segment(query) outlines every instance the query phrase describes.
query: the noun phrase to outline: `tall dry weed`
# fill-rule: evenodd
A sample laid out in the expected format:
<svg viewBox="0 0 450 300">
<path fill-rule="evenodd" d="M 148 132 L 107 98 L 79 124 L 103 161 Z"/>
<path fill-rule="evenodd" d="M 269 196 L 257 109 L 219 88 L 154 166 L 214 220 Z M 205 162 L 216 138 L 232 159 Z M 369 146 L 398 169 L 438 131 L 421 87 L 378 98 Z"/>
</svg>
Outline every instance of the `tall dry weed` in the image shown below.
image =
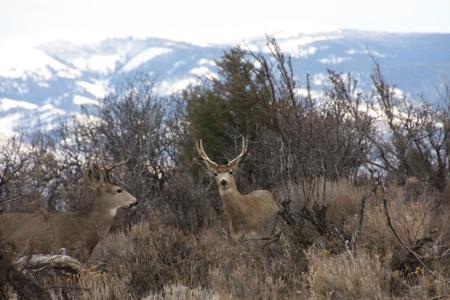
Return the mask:
<svg viewBox="0 0 450 300">
<path fill-rule="evenodd" d="M 306 276 L 310 289 L 312 299 L 385 299 L 390 297 L 390 274 L 380 260 L 379 256 L 374 256 L 362 251 L 351 257 L 348 253 L 344 253 L 337 255 L 333 255 L 328 252 L 311 248 L 307 254 L 310 268 Z"/>
</svg>

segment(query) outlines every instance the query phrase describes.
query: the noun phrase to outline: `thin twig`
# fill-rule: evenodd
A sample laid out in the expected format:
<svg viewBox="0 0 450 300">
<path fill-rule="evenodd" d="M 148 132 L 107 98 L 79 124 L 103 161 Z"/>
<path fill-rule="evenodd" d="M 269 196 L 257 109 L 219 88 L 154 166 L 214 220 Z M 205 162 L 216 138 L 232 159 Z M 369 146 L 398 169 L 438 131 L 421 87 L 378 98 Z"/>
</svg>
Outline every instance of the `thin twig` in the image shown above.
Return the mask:
<svg viewBox="0 0 450 300">
<path fill-rule="evenodd" d="M 448 294 L 446 295 L 437 296 L 430 299 L 432 300 L 443 299 L 443 298 L 446 299 L 450 299 L 447 297 L 450 297 L 450 295 Z"/>
<path fill-rule="evenodd" d="M 85 288 L 78 286 L 60 285 L 51 285 L 53 286 L 48 286 L 47 289 L 72 289 L 76 290 L 89 291 L 93 289 L 91 288 Z"/>
<path fill-rule="evenodd" d="M 376 183 L 372 188 L 372 189 L 365 194 L 361 200 L 359 205 L 358 214 L 359 219 L 351 238 L 351 246 L 352 252 L 355 252 L 356 248 L 357 241 L 359 240 L 362 229 L 362 228 L 364 217 L 365 208 L 367 200 L 375 193 L 378 187 L 382 182 L 381 180 L 380 180 L 376 182 Z"/>
</svg>

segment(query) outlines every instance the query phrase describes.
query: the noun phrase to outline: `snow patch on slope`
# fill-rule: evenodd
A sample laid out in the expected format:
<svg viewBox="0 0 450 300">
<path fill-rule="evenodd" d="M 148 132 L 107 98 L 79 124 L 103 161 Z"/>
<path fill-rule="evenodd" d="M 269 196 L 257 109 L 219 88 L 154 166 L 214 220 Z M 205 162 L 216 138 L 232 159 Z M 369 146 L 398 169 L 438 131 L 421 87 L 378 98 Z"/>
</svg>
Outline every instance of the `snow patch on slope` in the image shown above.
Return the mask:
<svg viewBox="0 0 450 300">
<path fill-rule="evenodd" d="M 360 50 L 352 48 L 347 50 L 346 49 L 345 53 L 351 55 L 360 54 L 367 55 L 371 55 L 375 57 L 383 58 L 387 56 L 387 54 L 382 53 L 372 49 L 369 50 L 365 49 Z"/>
<path fill-rule="evenodd" d="M 9 138 L 13 136 L 17 133 L 16 130 L 17 124 L 19 124 L 21 119 L 23 118 L 23 114 L 19 113 L 12 113 L 14 114 L 9 114 L 0 118 L 0 138 L 5 139 Z"/>
<path fill-rule="evenodd" d="M 97 100 L 82 96 L 79 95 L 75 95 L 73 99 L 73 103 L 76 105 L 98 105 L 99 103 Z"/>
<path fill-rule="evenodd" d="M 327 34 L 313 35 L 309 36 L 307 35 L 303 35 L 298 37 L 281 40 L 278 43 L 281 49 L 286 52 L 290 54 L 294 57 L 298 57 L 301 58 L 308 54 L 311 54 L 315 53 L 317 49 L 308 47 L 305 47 L 313 43 L 321 41 L 338 39 L 341 38 L 341 35 L 335 33 L 333 34 Z"/>
<path fill-rule="evenodd" d="M 158 47 L 151 47 L 141 52 L 130 60 L 127 63 L 122 69 L 123 72 L 129 72 L 135 69 L 144 63 L 145 63 L 153 59 L 158 56 L 172 52 L 172 49 L 168 48 Z"/>
<path fill-rule="evenodd" d="M 47 55 L 39 49 L 32 47 L 25 47 L 18 45 L 0 44 L 0 76 L 10 78 L 26 78 L 28 74 L 33 73 L 34 76 L 47 80 L 51 79 L 54 71 L 59 72 L 71 72 L 70 68 Z"/>
<path fill-rule="evenodd" d="M 85 71 L 97 72 L 104 75 L 108 74 L 114 71 L 117 63 L 121 57 L 117 53 L 113 55 L 94 55 L 86 58 L 84 57 L 79 57 L 75 58 L 70 62 L 78 68 Z"/>
<path fill-rule="evenodd" d="M 202 66 L 198 67 L 196 67 L 190 70 L 189 73 L 190 74 L 201 77 L 212 78 L 218 78 L 217 74 L 211 71 L 208 67 Z"/>
<path fill-rule="evenodd" d="M 100 98 L 104 97 L 107 93 L 108 87 L 108 83 L 105 81 L 96 80 L 93 83 L 85 81 L 77 81 L 76 84 L 78 87 L 94 96 L 94 97 L 99 98 Z"/>
<path fill-rule="evenodd" d="M 327 56 L 329 57 L 319 59 L 318 61 L 323 64 L 334 64 L 332 65 L 340 64 L 346 61 L 348 61 L 351 59 L 348 57 L 343 57 L 337 56 L 333 54 L 331 55 Z"/>
<path fill-rule="evenodd" d="M 173 93 L 179 92 L 184 89 L 188 87 L 190 85 L 195 85 L 200 83 L 199 79 L 194 78 L 190 77 L 186 77 L 186 78 L 175 80 L 167 80 L 163 81 L 159 84 L 156 87 L 156 92 L 161 95 L 169 95 Z"/>
<path fill-rule="evenodd" d="M 297 53 L 295 57 L 302 58 L 307 58 L 312 55 L 316 53 L 317 52 L 317 48 L 312 46 L 308 46 L 310 47 L 299 48 Z"/>
<path fill-rule="evenodd" d="M 203 59 L 198 60 L 198 65 L 205 65 L 213 67 L 216 67 L 216 64 L 214 60 L 202 58 Z"/>
<path fill-rule="evenodd" d="M 67 112 L 58 108 L 51 104 L 45 104 L 41 106 L 31 105 L 27 102 L 8 99 L 11 100 L 6 102 L 9 107 L 15 107 L 18 111 L 0 116 L 0 138 L 8 138 L 18 134 L 39 128 L 45 131 L 53 129 L 57 126 L 57 120 L 62 117 L 66 116 Z M 2 99 L 2 105 L 4 102 L 5 99 Z"/>
<path fill-rule="evenodd" d="M 9 99 L 10 98 L 0 98 L 0 112 L 3 111 L 7 111 L 16 108 L 20 108 L 28 110 L 36 109 L 38 106 L 35 104 L 25 101 Z"/>
</svg>

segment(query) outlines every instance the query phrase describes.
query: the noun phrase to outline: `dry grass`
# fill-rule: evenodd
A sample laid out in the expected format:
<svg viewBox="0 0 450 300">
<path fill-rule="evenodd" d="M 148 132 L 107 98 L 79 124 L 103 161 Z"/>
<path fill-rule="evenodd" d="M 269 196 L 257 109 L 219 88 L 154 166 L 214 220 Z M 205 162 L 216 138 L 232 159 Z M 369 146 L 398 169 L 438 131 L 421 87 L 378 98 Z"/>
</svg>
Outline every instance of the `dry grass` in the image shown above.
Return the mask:
<svg viewBox="0 0 450 300">
<path fill-rule="evenodd" d="M 352 255 L 345 253 L 337 255 L 332 255 L 328 252 L 314 249 L 310 249 L 307 256 L 309 261 L 309 271 L 306 276 L 310 289 L 311 297 L 315 299 L 384 299 L 389 297 L 390 293 L 390 272 L 382 263 L 377 255 L 372 256 L 365 252 L 359 252 Z"/>
<path fill-rule="evenodd" d="M 412 248 L 417 241 L 429 236 L 433 228 L 433 223 L 436 217 L 435 213 L 430 203 L 424 201 L 420 202 L 404 202 L 397 198 L 391 198 L 388 202 L 388 206 L 389 212 L 394 228 L 404 243 Z M 382 253 L 386 253 L 390 250 L 398 249 L 400 245 L 398 241 L 393 234 L 387 223 L 383 205 L 380 200 L 369 207 L 366 212 L 366 217 L 363 230 L 363 239 L 367 247 L 376 248 Z"/>
<path fill-rule="evenodd" d="M 126 234 L 122 232 L 110 236 L 95 252 L 91 260 L 96 261 L 104 257 L 103 262 L 108 265 L 109 272 L 116 273 L 131 274 L 129 282 L 134 297 L 144 297 L 150 294 L 157 299 L 162 295 L 166 295 L 169 288 L 176 294 L 179 290 L 172 287 L 183 287 L 183 293 L 193 293 L 194 300 L 199 290 L 209 295 L 214 291 L 221 298 L 273 298 L 277 295 L 288 294 L 294 280 L 294 276 L 300 274 L 300 269 L 298 257 L 294 261 L 293 254 L 287 245 L 283 242 L 262 248 L 240 243 L 230 242 L 220 230 L 211 229 L 202 231 L 199 235 L 186 234 L 176 228 L 159 223 L 157 218 L 149 218 L 153 221 L 146 222 L 133 226 L 130 232 Z"/>
<path fill-rule="evenodd" d="M 213 291 L 201 288 L 194 288 L 192 289 L 182 285 L 168 285 L 163 287 L 163 291 L 159 292 L 153 293 L 142 299 L 145 300 L 176 300 L 180 299 L 195 300 L 208 300 L 231 299 L 233 298 L 228 298 L 220 295 Z"/>
<path fill-rule="evenodd" d="M 333 233 L 320 234 L 306 221 L 300 230 L 301 236 L 295 236 L 298 232 L 285 227 L 281 238 L 278 242 L 262 248 L 229 240 L 224 224 L 218 219 L 214 225 L 195 234 L 185 230 L 185 226 L 167 223 L 167 217 L 164 212 L 154 212 L 139 224 L 135 224 L 128 230 L 114 232 L 99 244 L 79 275 L 54 274 L 50 276 L 35 274 L 37 281 L 50 291 L 54 299 L 329 299 L 448 298 L 450 290 L 449 278 L 450 272 L 450 222 L 446 212 L 437 213 L 424 194 L 405 201 L 404 190 L 400 187 L 392 186 L 386 194 L 393 226 L 404 243 L 422 257 L 424 263 L 433 273 L 429 272 L 403 248 L 387 225 L 380 194 L 368 199 L 361 236 L 355 252 Z M 326 185 L 325 195 L 327 203 L 326 222 L 335 226 L 347 237 L 352 235 L 357 219 L 357 206 L 369 187 L 357 187 L 346 181 Z M 323 194 L 318 193 L 310 201 L 323 201 Z M 432 239 L 416 249 L 418 242 L 427 238 Z M 296 198 L 299 202 L 305 194 L 297 194 Z M 310 243 L 298 243 L 306 237 Z"/>
</svg>

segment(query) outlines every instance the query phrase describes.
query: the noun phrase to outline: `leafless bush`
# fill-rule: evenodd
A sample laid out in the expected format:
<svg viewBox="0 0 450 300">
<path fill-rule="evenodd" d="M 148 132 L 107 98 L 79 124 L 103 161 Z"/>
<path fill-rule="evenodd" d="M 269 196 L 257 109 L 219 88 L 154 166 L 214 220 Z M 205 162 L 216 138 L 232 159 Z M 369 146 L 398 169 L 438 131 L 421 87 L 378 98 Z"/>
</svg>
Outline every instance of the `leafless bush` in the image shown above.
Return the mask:
<svg viewBox="0 0 450 300">
<path fill-rule="evenodd" d="M 448 113 L 444 110 L 433 106 L 422 99 L 422 103 L 417 103 L 401 95 L 396 87 L 389 84 L 383 76 L 379 64 L 375 63 L 374 71 L 372 77 L 376 92 L 373 109 L 380 114 L 378 118 L 387 124 L 381 129 L 375 137 L 370 136 L 374 146 L 374 153 L 381 164 L 377 164 L 372 160 L 372 164 L 392 174 L 403 184 L 409 176 L 414 176 L 420 180 L 428 183 L 440 192 L 445 190 L 447 183 L 449 150 L 448 145 L 448 131 L 446 127 L 448 120 Z"/>
<path fill-rule="evenodd" d="M 169 224 L 174 224 L 183 230 L 187 230 L 195 233 L 199 233 L 201 229 L 209 227 L 219 221 L 221 210 L 219 207 L 219 198 L 204 190 L 202 185 L 196 183 L 190 175 L 181 173 L 180 174 L 174 173 L 168 180 L 166 184 L 168 186 L 162 194 L 162 202 L 159 206 L 166 211 L 166 222 Z"/>
<path fill-rule="evenodd" d="M 18 197 L 23 193 L 20 189 L 21 183 L 21 176 L 25 171 L 29 163 L 23 143 L 22 137 L 15 136 L 10 139 L 0 146 L 0 203 L 4 205 L 10 205 L 6 202 L 14 201 L 13 200 Z"/>
<path fill-rule="evenodd" d="M 54 210 L 60 202 L 60 198 L 58 194 L 60 183 L 62 179 L 59 168 L 59 162 L 54 152 L 54 146 L 51 140 L 46 137 L 41 133 L 37 131 L 31 138 L 30 142 L 24 142 L 20 137 L 14 137 L 2 146 L 1 156 L 3 169 L 3 174 L 0 175 L 2 183 L 0 185 L 0 198 L 6 206 L 6 210 L 13 211 L 37 211 L 41 209 Z"/>
<path fill-rule="evenodd" d="M 150 201 L 155 193 L 161 189 L 167 178 L 166 172 L 168 172 L 171 161 L 166 153 L 165 144 L 167 137 L 165 122 L 165 109 L 160 98 L 153 93 L 153 83 L 146 77 L 128 81 L 123 86 L 119 86 L 112 92 L 100 101 L 100 105 L 96 111 L 86 114 L 91 120 L 90 124 L 89 137 L 93 152 L 89 155 L 101 155 L 116 162 L 125 161 L 124 176 L 120 179 L 135 196 L 143 201 Z"/>
</svg>

